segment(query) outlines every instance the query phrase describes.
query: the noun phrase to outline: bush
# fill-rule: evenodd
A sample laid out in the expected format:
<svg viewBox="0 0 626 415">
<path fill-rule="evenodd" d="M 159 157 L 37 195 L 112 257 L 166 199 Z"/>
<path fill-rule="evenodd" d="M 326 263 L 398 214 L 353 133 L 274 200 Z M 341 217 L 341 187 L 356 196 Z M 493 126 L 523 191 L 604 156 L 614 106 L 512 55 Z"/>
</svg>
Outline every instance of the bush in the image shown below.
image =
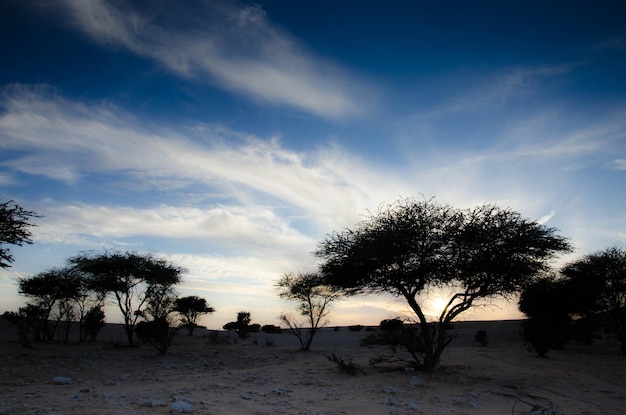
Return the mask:
<svg viewBox="0 0 626 415">
<path fill-rule="evenodd" d="M 281 333 L 281 328 L 277 326 L 271 324 L 269 325 L 264 325 L 261 327 L 261 331 L 265 333 L 272 334 L 277 334 Z"/>
<path fill-rule="evenodd" d="M 363 330 L 363 326 L 361 325 L 351 325 L 353 326 L 348 326 L 348 328 L 350 331 L 357 332 Z"/>
<path fill-rule="evenodd" d="M 329 360 L 337 364 L 338 367 L 341 372 L 351 375 L 356 375 L 360 373 L 364 373 L 357 365 L 353 363 L 351 359 L 347 361 L 338 357 L 334 353 L 330 356 L 327 356 Z"/>
<path fill-rule="evenodd" d="M 244 339 L 248 337 L 250 332 L 256 332 L 260 331 L 261 327 L 259 324 L 250 324 L 250 312 L 238 312 L 237 321 L 226 323 L 223 327 L 224 330 L 235 331 L 239 337 L 239 338 Z"/>
<path fill-rule="evenodd" d="M 86 313 L 84 319 L 82 323 L 82 335 L 85 337 L 80 341 L 86 340 L 88 337 L 90 341 L 95 341 L 98 334 L 105 324 L 105 314 L 100 306 L 94 306 Z"/>
<path fill-rule="evenodd" d="M 7 311 L 1 316 L 17 328 L 17 332 L 20 343 L 24 348 L 31 348 L 32 346 L 29 339 L 30 325 L 29 321 L 26 316 L 22 308 L 21 307 L 19 313 Z"/>
<path fill-rule="evenodd" d="M 401 358 L 380 358 L 372 359 L 371 363 L 374 364 L 383 362 L 400 361 L 411 364 L 416 368 L 419 368 L 420 357 L 425 351 L 421 330 L 418 325 L 405 325 L 400 319 L 382 320 L 378 331 L 368 335 L 361 340 L 361 346 L 365 347 L 388 346 L 394 354 L 400 349 L 408 353 L 413 359 L 408 361 Z"/>
<path fill-rule="evenodd" d="M 478 330 L 475 335 L 475 336 L 474 340 L 484 346 L 487 346 L 488 343 L 487 334 L 486 330 Z"/>
<path fill-rule="evenodd" d="M 166 317 L 162 317 L 151 321 L 145 321 L 139 322 L 136 326 L 135 331 L 141 340 L 143 342 L 152 344 L 160 354 L 166 354 L 171 344 L 173 339 L 177 333 L 178 328 L 172 327 Z"/>
</svg>

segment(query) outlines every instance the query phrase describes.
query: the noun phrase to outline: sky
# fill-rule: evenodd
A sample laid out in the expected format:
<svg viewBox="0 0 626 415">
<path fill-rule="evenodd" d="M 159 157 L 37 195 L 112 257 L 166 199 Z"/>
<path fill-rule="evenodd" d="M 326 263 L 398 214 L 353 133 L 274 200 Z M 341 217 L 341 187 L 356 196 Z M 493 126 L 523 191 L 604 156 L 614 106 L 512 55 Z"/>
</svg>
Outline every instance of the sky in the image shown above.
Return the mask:
<svg viewBox="0 0 626 415">
<path fill-rule="evenodd" d="M 398 2 L 262 0 L 258 2 L 204 1 L 7 0 L 0 3 L 0 201 L 12 200 L 43 216 L 33 221 L 34 244 L 12 249 L 16 262 L 0 273 L 0 311 L 15 310 L 27 300 L 17 294 L 16 280 L 55 267 L 82 251 L 125 250 L 153 253 L 187 269 L 179 293 L 204 297 L 217 311 L 201 322 L 217 329 L 243 311 L 250 311 L 253 323 L 278 324 L 277 315 L 295 310 L 294 305 L 279 299 L 274 285 L 283 273 L 316 270 L 315 247 L 330 233 L 353 227 L 381 206 L 408 197 L 431 199 L 463 209 L 489 202 L 559 230 L 574 245 L 574 252 L 557 259 L 555 266 L 626 241 L 626 7 L 621 1 L 484 1 Z M 330 325 L 373 324 L 407 311 L 404 301 L 384 296 L 346 298 L 333 306 Z M 467 319 L 520 318 L 515 302 L 492 302 L 461 317 Z M 432 293 L 423 303 L 432 314 L 439 305 L 441 293 Z"/>
</svg>

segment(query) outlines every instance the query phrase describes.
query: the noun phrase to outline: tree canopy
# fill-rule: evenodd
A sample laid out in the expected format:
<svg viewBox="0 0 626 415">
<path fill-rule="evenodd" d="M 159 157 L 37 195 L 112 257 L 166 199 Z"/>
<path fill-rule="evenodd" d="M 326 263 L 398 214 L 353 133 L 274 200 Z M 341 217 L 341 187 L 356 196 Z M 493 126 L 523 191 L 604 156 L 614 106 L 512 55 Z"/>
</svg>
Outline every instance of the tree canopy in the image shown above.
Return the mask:
<svg viewBox="0 0 626 415">
<path fill-rule="evenodd" d="M 622 352 L 626 354 L 626 248 L 611 247 L 604 250 L 587 255 L 563 267 L 562 272 L 569 284 L 577 287 L 580 292 L 585 293 L 585 307 L 582 311 L 586 314 L 599 313 L 607 313 L 611 320 L 621 346 Z"/>
<path fill-rule="evenodd" d="M 295 318 L 287 314 L 283 314 L 279 316 L 280 320 L 287 325 L 290 332 L 298 338 L 302 350 L 309 350 L 316 332 L 326 324 L 325 319 L 329 312 L 329 305 L 343 294 L 329 286 L 321 275 L 317 273 L 303 273 L 295 274 L 287 273 L 280 278 L 276 285 L 279 291 L 279 297 L 288 300 L 297 302 L 300 315 L 304 316 L 304 323 L 300 322 Z"/>
<path fill-rule="evenodd" d="M 14 245 L 21 246 L 24 244 L 32 244 L 32 234 L 29 228 L 35 225 L 29 222 L 31 218 L 41 217 L 34 212 L 26 210 L 11 200 L 0 204 L 0 268 L 9 268 L 14 259 L 9 248 L 3 245 Z"/>
<path fill-rule="evenodd" d="M 129 345 L 134 345 L 133 336 L 134 327 L 139 317 L 143 315 L 148 304 L 155 314 L 162 315 L 157 310 L 162 310 L 158 301 L 163 300 L 171 301 L 171 287 L 179 283 L 184 269 L 174 265 L 165 260 L 149 254 L 141 254 L 133 252 L 107 252 L 103 253 L 83 253 L 69 259 L 69 263 L 89 276 L 91 288 L 105 295 L 112 295 L 123 316 L 125 329 L 128 339 Z"/>
<path fill-rule="evenodd" d="M 173 311 L 179 313 L 182 317 L 182 324 L 187 327 L 188 335 L 192 337 L 197 320 L 201 315 L 215 312 L 214 308 L 208 305 L 206 299 L 195 296 L 186 296 L 188 297 L 177 298 L 174 303 Z"/>
<path fill-rule="evenodd" d="M 370 292 L 391 294 L 403 297 L 417 317 L 424 349 L 423 358 L 417 365 L 428 371 L 432 371 L 450 340 L 445 333 L 445 326 L 480 299 L 514 294 L 550 267 L 549 261 L 558 253 L 571 250 L 568 241 L 556 233 L 556 229 L 546 227 L 523 217 L 517 212 L 488 204 L 469 209 L 462 210 L 430 200 L 404 199 L 384 208 L 351 229 L 329 235 L 318 246 L 316 254 L 322 261 L 321 270 L 329 284 L 353 294 Z M 423 295 L 431 289 L 445 287 L 453 293 L 435 324 L 431 324 L 420 302 Z"/>
</svg>

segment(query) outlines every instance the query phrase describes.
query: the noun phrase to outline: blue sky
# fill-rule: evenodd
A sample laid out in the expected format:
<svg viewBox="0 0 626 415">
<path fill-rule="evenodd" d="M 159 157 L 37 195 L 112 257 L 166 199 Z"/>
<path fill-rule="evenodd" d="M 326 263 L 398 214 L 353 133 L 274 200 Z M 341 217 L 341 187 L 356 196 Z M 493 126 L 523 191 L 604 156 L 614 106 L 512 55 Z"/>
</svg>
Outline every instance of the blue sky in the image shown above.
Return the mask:
<svg viewBox="0 0 626 415">
<path fill-rule="evenodd" d="M 0 305 L 14 310 L 25 300 L 17 296 L 15 279 L 63 264 L 66 258 L 83 250 L 118 249 L 157 253 L 188 269 L 181 294 L 203 296 L 218 311 L 204 322 L 213 328 L 233 319 L 238 311 L 249 310 L 255 323 L 277 324 L 276 315 L 293 307 L 277 299 L 273 285 L 282 273 L 314 270 L 315 260 L 311 253 L 326 234 L 353 226 L 369 211 L 403 197 L 427 197 L 462 208 L 487 202 L 514 209 L 569 236 L 577 250 L 559 262 L 626 242 L 626 10 L 620 2 L 464 2 L 421 2 L 315 1 L 207 2 L 42 0 L 0 2 L 1 53 L 0 78 L 0 200 L 12 199 L 45 217 L 37 220 L 34 245 L 14 248 L 14 267 L 0 272 Z M 384 296 L 342 300 L 331 315 L 331 324 L 375 323 L 405 310 L 404 303 Z M 517 317 L 515 304 L 494 304 L 482 308 L 465 318 Z"/>
</svg>

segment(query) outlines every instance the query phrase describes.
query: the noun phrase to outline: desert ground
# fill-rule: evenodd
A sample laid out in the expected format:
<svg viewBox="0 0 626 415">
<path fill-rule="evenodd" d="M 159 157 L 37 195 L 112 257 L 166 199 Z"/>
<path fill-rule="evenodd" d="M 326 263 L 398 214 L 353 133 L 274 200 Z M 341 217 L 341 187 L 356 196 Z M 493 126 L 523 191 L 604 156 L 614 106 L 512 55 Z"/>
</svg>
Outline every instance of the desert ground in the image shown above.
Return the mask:
<svg viewBox="0 0 626 415">
<path fill-rule="evenodd" d="M 29 349 L 20 347 L 12 325 L 0 318 L 0 414 L 158 414 L 181 413 L 208 414 L 531 414 L 626 414 L 626 359 L 610 339 L 601 340 L 593 346 L 571 343 L 565 350 L 551 351 L 548 358 L 538 358 L 525 348 L 519 333 L 519 321 L 455 323 L 452 333 L 455 337 L 434 374 L 406 370 L 401 364 L 370 367 L 369 357 L 391 354 L 387 348 L 361 348 L 358 341 L 369 332 L 327 328 L 318 334 L 310 352 L 299 352 L 296 338 L 288 334 L 253 333 L 249 339 L 215 344 L 207 330 L 199 330 L 190 338 L 183 332 L 175 338 L 168 354 L 159 356 L 151 346 L 143 345 L 137 348 L 114 347 L 125 339 L 120 326 L 108 325 L 95 343 L 73 344 L 44 343 Z M 327 358 L 334 355 L 355 365 L 364 372 L 354 375 L 343 373 L 337 364 Z M 488 331 L 489 345 L 483 346 L 473 340 L 479 328 Z"/>
</svg>

